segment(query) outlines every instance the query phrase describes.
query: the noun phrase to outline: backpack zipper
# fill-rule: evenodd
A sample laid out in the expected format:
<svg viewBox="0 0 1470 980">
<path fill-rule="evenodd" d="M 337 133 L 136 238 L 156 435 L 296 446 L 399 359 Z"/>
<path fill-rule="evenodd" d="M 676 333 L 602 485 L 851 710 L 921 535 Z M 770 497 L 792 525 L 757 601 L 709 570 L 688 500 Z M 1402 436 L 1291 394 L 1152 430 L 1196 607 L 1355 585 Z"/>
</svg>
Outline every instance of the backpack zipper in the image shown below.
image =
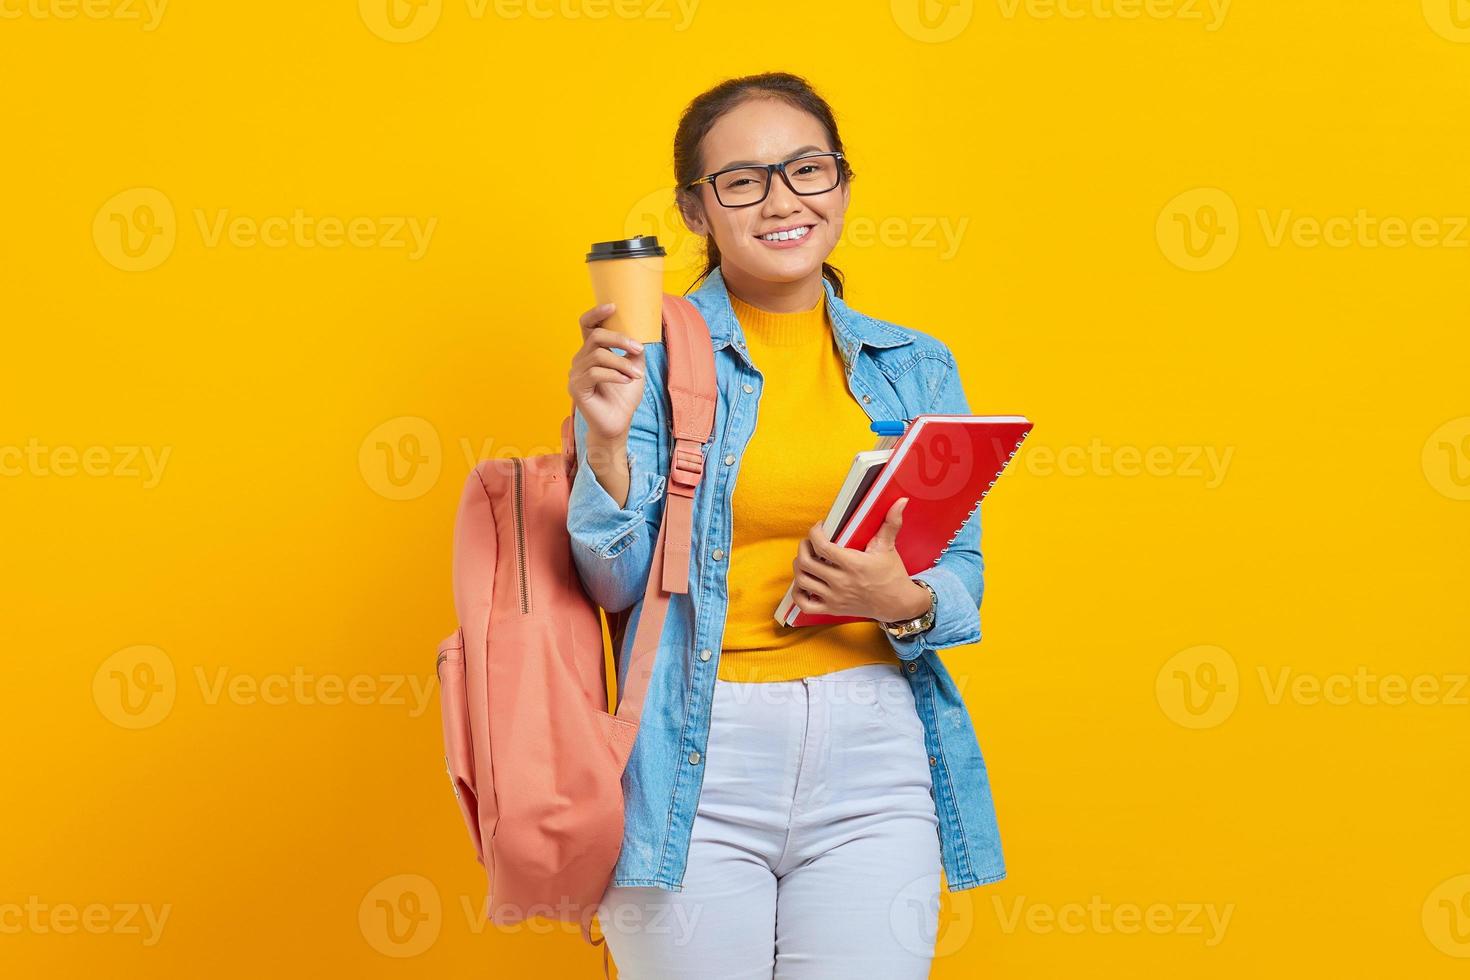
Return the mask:
<svg viewBox="0 0 1470 980">
<path fill-rule="evenodd" d="M 526 561 L 525 532 L 523 506 L 523 464 L 521 458 L 513 457 L 514 469 L 514 480 L 513 505 L 520 606 L 522 615 L 530 614 Z"/>
</svg>

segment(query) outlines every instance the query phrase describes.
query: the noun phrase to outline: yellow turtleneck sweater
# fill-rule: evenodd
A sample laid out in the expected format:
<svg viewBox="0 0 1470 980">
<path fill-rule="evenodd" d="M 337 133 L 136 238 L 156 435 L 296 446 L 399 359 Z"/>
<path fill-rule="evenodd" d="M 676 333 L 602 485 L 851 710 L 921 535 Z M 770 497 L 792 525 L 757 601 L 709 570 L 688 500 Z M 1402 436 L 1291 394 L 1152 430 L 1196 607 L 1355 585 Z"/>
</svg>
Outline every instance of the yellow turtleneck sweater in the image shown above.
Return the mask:
<svg viewBox="0 0 1470 980">
<path fill-rule="evenodd" d="M 794 680 L 870 663 L 893 663 L 896 655 L 878 623 L 872 620 L 801 628 L 783 627 L 773 615 L 791 581 L 799 544 L 814 524 L 823 520 L 858 451 L 872 449 L 876 442 L 867 413 L 851 395 L 826 309 L 825 291 L 815 307 L 805 312 L 770 313 L 729 296 L 753 362 L 764 378 L 755 431 L 740 462 L 732 503 L 733 526 L 728 569 L 729 605 L 717 675 L 725 681 L 761 682 Z"/>
</svg>

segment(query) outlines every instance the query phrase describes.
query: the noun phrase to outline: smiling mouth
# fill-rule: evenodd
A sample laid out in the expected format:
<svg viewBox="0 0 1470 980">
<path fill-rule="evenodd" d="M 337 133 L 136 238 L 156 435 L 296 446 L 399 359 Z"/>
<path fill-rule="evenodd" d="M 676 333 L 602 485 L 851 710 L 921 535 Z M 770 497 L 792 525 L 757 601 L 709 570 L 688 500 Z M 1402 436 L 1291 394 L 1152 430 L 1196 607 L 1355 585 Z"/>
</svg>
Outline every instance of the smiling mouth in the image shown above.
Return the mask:
<svg viewBox="0 0 1470 980">
<path fill-rule="evenodd" d="M 815 226 L 808 225 L 764 235 L 753 236 L 761 240 L 771 242 L 794 240 L 799 240 L 806 237 Z"/>
</svg>

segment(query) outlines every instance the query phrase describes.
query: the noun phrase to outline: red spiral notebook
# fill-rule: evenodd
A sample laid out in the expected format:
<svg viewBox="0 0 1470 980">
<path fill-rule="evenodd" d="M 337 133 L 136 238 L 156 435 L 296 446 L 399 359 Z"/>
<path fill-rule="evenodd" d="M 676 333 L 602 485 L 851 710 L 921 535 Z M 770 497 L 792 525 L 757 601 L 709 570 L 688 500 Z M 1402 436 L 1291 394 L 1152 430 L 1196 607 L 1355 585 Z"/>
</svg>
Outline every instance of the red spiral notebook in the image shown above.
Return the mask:
<svg viewBox="0 0 1470 980">
<path fill-rule="evenodd" d="M 831 538 L 835 544 L 860 550 L 865 548 L 898 498 L 909 497 L 895 546 L 911 576 L 932 567 L 952 542 L 991 489 L 1034 425 L 1022 416 L 917 415 L 893 447 L 891 457 Z M 795 627 L 862 621 L 862 617 L 804 613 L 795 606 L 793 583 L 775 612 L 779 624 Z"/>
</svg>

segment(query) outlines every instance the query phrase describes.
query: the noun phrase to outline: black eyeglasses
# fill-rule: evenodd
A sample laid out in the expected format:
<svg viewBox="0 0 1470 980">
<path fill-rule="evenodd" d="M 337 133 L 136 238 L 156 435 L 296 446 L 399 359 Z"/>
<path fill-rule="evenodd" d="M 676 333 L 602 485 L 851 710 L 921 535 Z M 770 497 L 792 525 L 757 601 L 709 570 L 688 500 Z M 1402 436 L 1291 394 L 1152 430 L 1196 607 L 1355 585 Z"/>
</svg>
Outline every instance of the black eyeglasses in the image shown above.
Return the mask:
<svg viewBox="0 0 1470 980">
<path fill-rule="evenodd" d="M 712 184 L 718 204 L 729 209 L 759 204 L 769 195 L 772 172 L 778 172 L 788 187 L 797 195 L 808 196 L 829 192 L 839 186 L 843 174 L 842 163 L 844 156 L 840 151 L 807 155 L 774 164 L 733 167 L 704 176 L 685 185 L 690 190 L 703 183 Z"/>
</svg>

